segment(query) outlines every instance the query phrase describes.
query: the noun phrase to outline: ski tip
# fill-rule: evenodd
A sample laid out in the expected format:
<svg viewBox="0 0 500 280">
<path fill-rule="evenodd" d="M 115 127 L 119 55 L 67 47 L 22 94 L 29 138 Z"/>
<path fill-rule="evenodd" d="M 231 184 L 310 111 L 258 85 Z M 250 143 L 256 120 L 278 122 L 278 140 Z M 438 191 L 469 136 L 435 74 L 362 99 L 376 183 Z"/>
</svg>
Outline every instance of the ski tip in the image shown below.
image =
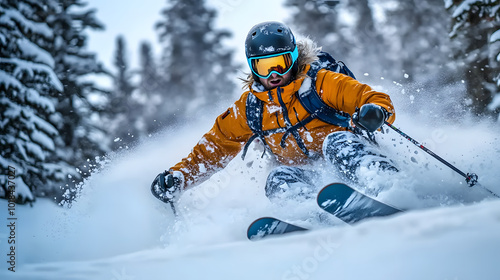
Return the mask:
<svg viewBox="0 0 500 280">
<path fill-rule="evenodd" d="M 252 241 L 258 240 L 262 238 L 263 236 L 262 232 L 267 226 L 271 224 L 275 221 L 279 221 L 278 219 L 271 217 L 261 217 L 256 219 L 251 223 L 250 224 L 247 229 L 247 238 Z"/>
<path fill-rule="evenodd" d="M 325 199 L 324 197 L 328 191 L 334 188 L 337 190 L 339 189 L 351 191 L 354 191 L 354 189 L 344 183 L 340 183 L 339 182 L 335 183 L 332 183 L 328 184 L 325 186 L 319 191 L 317 196 L 316 199 L 318 205 L 321 206 Z"/>
<path fill-rule="evenodd" d="M 252 241 L 259 240 L 265 237 L 273 235 L 279 235 L 293 232 L 302 231 L 308 230 L 306 229 L 272 217 L 263 217 L 257 219 L 248 226 L 247 233 L 247 238 Z"/>
<path fill-rule="evenodd" d="M 333 187 L 338 187 L 343 188 L 354 189 L 348 185 L 344 183 L 338 182 L 335 183 L 332 183 L 328 184 L 322 188 L 319 192 L 320 194 L 323 190 Z"/>
</svg>

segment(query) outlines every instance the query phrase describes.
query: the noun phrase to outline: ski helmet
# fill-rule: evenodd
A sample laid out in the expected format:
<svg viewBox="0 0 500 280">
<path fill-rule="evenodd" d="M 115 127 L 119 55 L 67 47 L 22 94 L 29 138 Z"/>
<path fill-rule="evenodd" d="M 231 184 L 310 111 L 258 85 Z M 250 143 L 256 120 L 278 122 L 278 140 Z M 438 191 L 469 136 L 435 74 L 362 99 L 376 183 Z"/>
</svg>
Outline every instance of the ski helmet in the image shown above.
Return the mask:
<svg viewBox="0 0 500 280">
<path fill-rule="evenodd" d="M 298 68 L 297 63 L 298 52 L 295 38 L 289 27 L 279 22 L 269 21 L 271 22 L 264 22 L 256 25 L 251 28 L 245 40 L 245 51 L 248 62 L 255 78 L 258 78 L 252 66 L 251 59 L 257 57 L 278 55 L 287 52 L 294 53 L 292 73 L 295 77 Z"/>
</svg>

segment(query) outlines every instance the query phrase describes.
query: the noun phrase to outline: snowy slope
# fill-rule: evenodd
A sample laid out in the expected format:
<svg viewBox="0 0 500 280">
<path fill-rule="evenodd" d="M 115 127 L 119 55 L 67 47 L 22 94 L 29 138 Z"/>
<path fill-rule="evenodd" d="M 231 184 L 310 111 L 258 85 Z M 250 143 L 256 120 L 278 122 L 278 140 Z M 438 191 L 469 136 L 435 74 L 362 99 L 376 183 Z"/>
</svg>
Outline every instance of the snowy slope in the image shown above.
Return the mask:
<svg viewBox="0 0 500 280">
<path fill-rule="evenodd" d="M 82 194 L 70 209 L 62 209 L 45 200 L 38 200 L 36 207 L 17 206 L 18 226 L 16 230 L 17 265 L 15 273 L 8 271 L 4 259 L 0 268 L 1 279 L 316 279 L 499 279 L 500 235 L 500 201 L 492 200 L 478 188 L 467 188 L 462 178 L 416 148 L 393 132 L 382 135 L 380 144 L 402 169 L 401 174 L 390 178 L 380 178 L 369 181 L 370 186 L 384 186 L 378 198 L 411 211 L 392 218 L 370 220 L 354 226 L 346 226 L 332 218 L 332 227 L 319 223 L 317 207 L 311 202 L 291 202 L 273 206 L 265 197 L 263 187 L 270 167 L 256 145 L 244 162 L 238 157 L 224 170 L 205 183 L 186 192 L 179 202 L 180 217 L 175 220 L 169 207 L 150 196 L 149 185 L 156 174 L 185 156 L 205 131 L 209 129 L 217 113 L 208 113 L 201 122 L 170 129 L 130 150 L 112 158 L 108 167 L 91 176 L 85 184 Z M 500 166 L 498 132 L 492 131 L 491 124 L 462 121 L 460 125 L 435 122 L 408 112 L 403 99 L 396 96 L 395 103 L 400 102 L 403 109 L 396 124 L 409 134 L 423 142 L 440 155 L 467 172 L 476 172 L 485 186 L 500 194 Z M 246 227 L 253 219 L 263 215 L 274 216 L 316 229 L 306 233 L 255 242 L 246 241 Z M 2 225 L 0 237 L 3 258 L 8 233 Z M 0 220 L 6 221 L 7 205 L 5 201 L 0 201 Z M 372 170 L 364 173 L 370 179 Z M 332 174 L 330 180 L 340 180 Z"/>
<path fill-rule="evenodd" d="M 24 275 L 24 279 L 229 279 L 429 279 L 498 279 L 499 269 L 496 264 L 500 253 L 500 243 L 497 236 L 500 231 L 500 203 L 494 202 L 479 206 L 463 207 L 417 212 L 383 221 L 370 221 L 354 227 L 324 229 L 304 234 L 253 243 L 244 240 L 230 243 L 182 248 L 152 249 L 106 259 L 76 262 L 61 262 L 29 265 L 15 275 Z"/>
</svg>

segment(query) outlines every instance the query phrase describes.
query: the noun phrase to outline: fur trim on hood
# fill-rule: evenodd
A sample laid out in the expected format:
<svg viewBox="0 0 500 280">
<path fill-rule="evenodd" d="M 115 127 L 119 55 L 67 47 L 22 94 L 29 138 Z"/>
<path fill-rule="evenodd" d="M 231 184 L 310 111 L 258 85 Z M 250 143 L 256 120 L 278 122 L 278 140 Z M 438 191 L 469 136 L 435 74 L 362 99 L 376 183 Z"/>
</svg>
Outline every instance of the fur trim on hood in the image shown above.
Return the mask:
<svg viewBox="0 0 500 280">
<path fill-rule="evenodd" d="M 293 78 L 294 80 L 302 78 L 306 76 L 305 70 L 306 66 L 310 64 L 318 59 L 317 55 L 321 51 L 321 47 L 318 47 L 315 42 L 308 38 L 304 38 L 297 42 L 297 46 L 299 54 L 297 59 L 298 67 L 297 76 Z M 259 81 L 255 81 L 253 74 L 248 74 L 247 79 L 241 78 L 243 85 L 243 89 L 250 89 L 254 83 L 258 83 L 260 85 Z"/>
</svg>

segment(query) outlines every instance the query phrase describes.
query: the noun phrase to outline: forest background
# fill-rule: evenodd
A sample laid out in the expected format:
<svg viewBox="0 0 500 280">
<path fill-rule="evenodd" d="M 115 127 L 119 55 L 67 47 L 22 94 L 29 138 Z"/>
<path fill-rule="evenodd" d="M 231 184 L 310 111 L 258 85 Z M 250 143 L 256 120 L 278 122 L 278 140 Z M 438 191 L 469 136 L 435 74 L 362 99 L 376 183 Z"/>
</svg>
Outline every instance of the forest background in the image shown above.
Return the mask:
<svg viewBox="0 0 500 280">
<path fill-rule="evenodd" d="M 10 169 L 16 169 L 16 192 L 12 193 L 18 203 L 34 203 L 37 197 L 51 197 L 57 202 L 72 199 L 84 179 L 107 163 L 114 153 L 129 149 L 167 127 L 178 126 L 196 119 L 206 110 L 227 107 L 243 92 L 237 78 L 248 74 L 248 68 L 235 54 L 240 51 L 228 46 L 227 41 L 233 35 L 230 30 L 217 28 L 215 23 L 219 16 L 238 8 L 238 1 L 223 1 L 217 5 L 203 0 L 166 0 L 163 8 L 155 15 L 158 19 L 154 27 L 159 42 L 144 41 L 138 46 L 137 65 L 131 66 L 126 33 L 113 38 L 115 46 L 112 66 L 108 68 L 88 46 L 89 33 L 105 29 L 107 18 L 97 18 L 97 10 L 83 0 L 0 0 L 0 198 L 12 197 L 7 183 Z M 391 0 L 323 1 L 282 0 L 287 16 L 284 21 L 300 36 L 308 36 L 339 60 L 345 62 L 362 82 L 396 88 L 407 94 L 416 108 L 425 108 L 430 119 L 435 115 L 458 124 L 464 116 L 491 121 L 492 129 L 498 127 L 500 108 L 500 30 L 500 1 L 482 0 L 456 0 L 397 1 Z M 101 80 L 112 81 L 104 86 Z"/>
</svg>

